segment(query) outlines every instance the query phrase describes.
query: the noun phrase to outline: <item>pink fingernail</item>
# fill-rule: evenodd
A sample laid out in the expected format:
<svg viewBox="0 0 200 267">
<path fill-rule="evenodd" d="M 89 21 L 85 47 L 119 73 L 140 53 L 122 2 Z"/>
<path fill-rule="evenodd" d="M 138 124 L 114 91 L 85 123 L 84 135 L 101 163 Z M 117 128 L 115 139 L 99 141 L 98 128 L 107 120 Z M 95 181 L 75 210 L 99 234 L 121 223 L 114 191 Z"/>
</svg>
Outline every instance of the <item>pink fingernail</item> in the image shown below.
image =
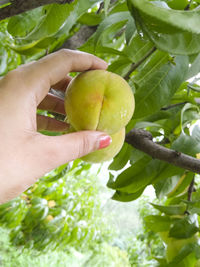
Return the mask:
<svg viewBox="0 0 200 267">
<path fill-rule="evenodd" d="M 112 141 L 111 137 L 109 136 L 103 136 L 100 138 L 99 149 L 100 149 L 104 148 L 108 146 L 109 146 Z"/>
</svg>

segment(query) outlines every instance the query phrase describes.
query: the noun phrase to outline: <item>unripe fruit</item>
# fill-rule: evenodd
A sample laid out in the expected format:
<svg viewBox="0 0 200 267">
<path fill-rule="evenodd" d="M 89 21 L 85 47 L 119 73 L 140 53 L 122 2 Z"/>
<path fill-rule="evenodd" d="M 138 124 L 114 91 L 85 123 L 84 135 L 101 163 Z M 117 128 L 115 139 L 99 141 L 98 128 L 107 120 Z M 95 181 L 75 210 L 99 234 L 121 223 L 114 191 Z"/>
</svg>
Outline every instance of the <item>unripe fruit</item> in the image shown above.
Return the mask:
<svg viewBox="0 0 200 267">
<path fill-rule="evenodd" d="M 83 160 L 93 162 L 100 162 L 112 159 L 120 150 L 123 144 L 125 136 L 125 127 L 133 115 L 135 105 L 134 98 L 131 88 L 123 78 L 116 74 L 103 70 L 91 70 L 80 74 L 71 81 L 67 89 L 65 96 L 65 109 L 67 116 L 67 120 L 75 131 L 88 130 L 96 130 L 108 133 L 112 138 L 112 143 L 106 148 L 91 153 L 83 158 Z"/>
<path fill-rule="evenodd" d="M 111 135 L 112 141 L 112 143 L 107 147 L 100 150 L 95 151 L 81 158 L 84 160 L 84 161 L 96 163 L 100 162 L 105 161 L 111 160 L 120 150 L 123 145 L 125 136 L 125 127 L 118 132 L 114 134 Z"/>
<path fill-rule="evenodd" d="M 45 217 L 45 222 L 49 222 L 53 220 L 55 218 L 51 215 L 47 215 L 46 219 Z"/>
<path fill-rule="evenodd" d="M 66 92 L 65 103 L 65 108 L 68 120 L 76 131 L 85 130 L 98 130 L 107 132 L 109 135 L 117 132 L 127 125 L 133 114 L 134 110 L 134 97 L 131 89 L 127 82 L 123 78 L 116 74 L 103 70 L 92 70 L 80 74 L 71 81 Z"/>
</svg>

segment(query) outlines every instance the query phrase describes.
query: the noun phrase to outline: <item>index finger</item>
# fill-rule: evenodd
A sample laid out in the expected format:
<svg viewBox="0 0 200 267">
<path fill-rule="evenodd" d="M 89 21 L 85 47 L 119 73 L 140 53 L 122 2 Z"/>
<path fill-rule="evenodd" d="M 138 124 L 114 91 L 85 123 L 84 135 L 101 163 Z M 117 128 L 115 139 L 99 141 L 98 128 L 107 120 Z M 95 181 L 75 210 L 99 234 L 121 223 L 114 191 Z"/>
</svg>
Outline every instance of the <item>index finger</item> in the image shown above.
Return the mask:
<svg viewBox="0 0 200 267">
<path fill-rule="evenodd" d="M 80 72 L 92 69 L 107 69 L 107 63 L 103 60 L 91 54 L 85 53 L 83 52 L 70 50 L 66 49 L 62 49 L 43 58 L 31 64 L 21 66 L 21 70 L 23 74 L 24 80 L 29 86 L 29 90 L 35 90 L 36 97 L 38 104 L 42 101 L 48 92 L 51 86 L 57 83 L 63 79 L 70 72 Z"/>
</svg>

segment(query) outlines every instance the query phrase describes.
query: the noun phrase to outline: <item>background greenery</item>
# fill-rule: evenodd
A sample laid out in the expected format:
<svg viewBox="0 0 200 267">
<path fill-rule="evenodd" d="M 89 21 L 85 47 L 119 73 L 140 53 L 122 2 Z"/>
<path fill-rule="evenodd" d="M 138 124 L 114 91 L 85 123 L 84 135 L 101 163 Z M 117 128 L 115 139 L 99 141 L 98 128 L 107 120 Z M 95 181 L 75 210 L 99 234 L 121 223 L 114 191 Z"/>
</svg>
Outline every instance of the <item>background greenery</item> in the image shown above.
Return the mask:
<svg viewBox="0 0 200 267">
<path fill-rule="evenodd" d="M 2 266 L 31 266 L 37 264 L 52 266 L 181 266 L 198 267 L 200 254 L 199 235 L 200 191 L 198 174 L 174 166 L 162 161 L 150 157 L 124 142 L 123 148 L 108 167 L 109 179 L 107 186 L 100 184 L 97 178 L 99 165 L 94 172 L 93 166 L 78 160 L 60 167 L 43 177 L 19 197 L 0 206 L 0 218 L 2 243 L 0 253 Z M 109 62 L 109 70 L 126 78 L 135 94 L 136 106 L 134 115 L 127 127 L 127 133 L 133 128 L 151 131 L 153 140 L 166 147 L 199 158 L 200 149 L 199 108 L 199 96 L 200 88 L 198 75 L 200 68 L 200 14 L 200 1 L 174 0 L 153 1 L 147 0 L 123 0 L 117 1 L 77 0 L 69 5 L 54 4 L 41 7 L 0 22 L 0 75 L 2 76 L 19 65 L 38 59 L 62 47 L 77 49 L 95 54 Z M 141 196 L 148 185 L 153 185 L 157 199 L 148 205 L 149 200 Z M 135 222 L 137 216 L 129 207 L 134 208 L 138 204 L 140 220 Z M 107 197 L 112 193 L 112 202 L 106 201 Z M 44 112 L 48 117 L 54 115 Z M 133 212 L 133 218 L 128 216 Z M 78 37 L 79 43 L 74 42 Z M 138 198 L 135 202 L 127 203 Z"/>
</svg>

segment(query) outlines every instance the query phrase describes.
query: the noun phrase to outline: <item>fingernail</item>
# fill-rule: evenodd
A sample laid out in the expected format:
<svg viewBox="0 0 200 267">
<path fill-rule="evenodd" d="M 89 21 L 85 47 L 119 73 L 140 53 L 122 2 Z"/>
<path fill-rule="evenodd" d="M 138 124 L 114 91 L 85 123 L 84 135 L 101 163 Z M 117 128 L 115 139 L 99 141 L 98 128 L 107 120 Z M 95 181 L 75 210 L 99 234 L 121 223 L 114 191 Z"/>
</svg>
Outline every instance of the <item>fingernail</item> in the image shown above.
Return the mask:
<svg viewBox="0 0 200 267">
<path fill-rule="evenodd" d="M 99 149 L 100 149 L 104 148 L 108 146 L 109 146 L 112 141 L 111 137 L 109 136 L 103 136 L 100 138 Z"/>
</svg>

